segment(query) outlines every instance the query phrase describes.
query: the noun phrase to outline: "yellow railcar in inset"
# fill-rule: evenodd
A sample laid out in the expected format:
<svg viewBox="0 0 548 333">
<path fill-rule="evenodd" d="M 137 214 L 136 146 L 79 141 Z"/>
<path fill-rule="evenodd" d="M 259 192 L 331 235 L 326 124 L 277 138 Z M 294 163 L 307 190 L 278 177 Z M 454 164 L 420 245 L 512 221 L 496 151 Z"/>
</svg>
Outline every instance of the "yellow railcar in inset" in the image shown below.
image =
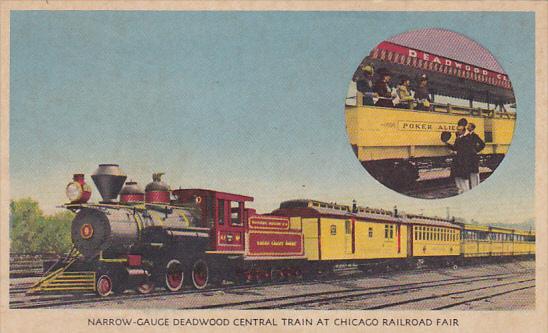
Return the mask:
<svg viewBox="0 0 548 333">
<path fill-rule="evenodd" d="M 450 165 L 451 151 L 441 139 L 441 132 L 455 133 L 458 121 L 463 118 L 476 125 L 475 133 L 485 142 L 485 147 L 480 153 L 481 171 L 493 171 L 505 156 L 511 144 L 516 117 L 515 112 L 507 112 L 459 107 L 438 104 L 430 111 L 361 105 L 347 105 L 345 112 L 348 139 L 358 159 L 371 175 L 381 182 L 394 188 L 404 187 L 416 180 L 422 180 L 418 174 L 427 175 L 420 170 L 446 168 Z M 449 143 L 454 143 L 455 137 L 453 133 Z"/>
</svg>

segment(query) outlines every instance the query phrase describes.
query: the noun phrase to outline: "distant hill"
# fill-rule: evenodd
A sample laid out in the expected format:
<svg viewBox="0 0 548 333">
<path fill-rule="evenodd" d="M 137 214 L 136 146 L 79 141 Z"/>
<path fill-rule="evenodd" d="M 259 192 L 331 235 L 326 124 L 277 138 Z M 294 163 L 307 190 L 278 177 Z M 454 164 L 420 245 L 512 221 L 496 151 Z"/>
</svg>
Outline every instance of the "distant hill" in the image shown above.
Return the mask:
<svg viewBox="0 0 548 333">
<path fill-rule="evenodd" d="M 535 222 L 533 218 L 530 218 L 521 223 L 505 224 L 500 223 L 494 224 L 491 225 L 493 226 L 504 227 L 514 229 L 531 230 L 535 230 Z"/>
<path fill-rule="evenodd" d="M 492 226 L 507 228 L 511 229 L 530 230 L 535 230 L 535 223 L 534 218 L 530 218 L 520 223 L 514 223 L 510 224 L 504 223 L 494 223 L 488 225 Z M 484 225 L 483 223 L 476 221 L 473 220 L 467 223 L 478 225 Z"/>
</svg>

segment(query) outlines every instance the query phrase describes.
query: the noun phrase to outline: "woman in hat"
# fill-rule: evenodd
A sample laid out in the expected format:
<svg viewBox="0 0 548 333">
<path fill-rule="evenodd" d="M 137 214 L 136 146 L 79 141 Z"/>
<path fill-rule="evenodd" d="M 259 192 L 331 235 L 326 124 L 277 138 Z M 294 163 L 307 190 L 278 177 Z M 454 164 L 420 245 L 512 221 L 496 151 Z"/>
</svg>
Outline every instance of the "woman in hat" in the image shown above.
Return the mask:
<svg viewBox="0 0 548 333">
<path fill-rule="evenodd" d="M 392 89 L 389 85 L 390 79 L 391 79 L 391 75 L 389 71 L 383 68 L 378 70 L 379 77 L 375 84 L 374 88 L 374 92 L 378 95 L 378 99 L 374 106 L 389 107 L 394 107 L 392 99 Z"/>
<path fill-rule="evenodd" d="M 401 77 L 400 75 L 400 80 L 398 85 L 396 89 L 396 93 L 398 101 L 398 103 L 394 102 L 398 108 L 410 108 L 413 98 L 409 90 L 410 82 L 410 78 L 406 75 L 402 75 Z"/>
</svg>

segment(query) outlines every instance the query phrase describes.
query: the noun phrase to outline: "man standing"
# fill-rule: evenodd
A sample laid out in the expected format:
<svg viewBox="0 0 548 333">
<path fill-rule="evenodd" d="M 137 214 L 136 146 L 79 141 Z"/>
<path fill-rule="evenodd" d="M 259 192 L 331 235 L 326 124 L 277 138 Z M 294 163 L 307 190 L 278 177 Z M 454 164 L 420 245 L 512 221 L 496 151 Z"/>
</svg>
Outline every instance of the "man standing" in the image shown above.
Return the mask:
<svg viewBox="0 0 548 333">
<path fill-rule="evenodd" d="M 467 128 L 469 140 L 468 141 L 471 146 L 472 151 L 471 156 L 471 163 L 470 168 L 471 166 L 470 174 L 469 178 L 470 188 L 474 188 L 475 186 L 479 185 L 480 181 L 479 166 L 479 157 L 478 153 L 485 147 L 484 141 L 474 132 L 475 128 L 475 124 L 471 122 L 467 124 Z"/>
<path fill-rule="evenodd" d="M 470 172 L 470 136 L 465 135 L 465 126 L 459 125 L 457 128 L 456 138 L 454 144 L 450 144 L 445 142 L 448 147 L 455 152 L 451 168 L 451 176 L 455 179 L 455 183 L 459 194 L 468 191 L 470 188 L 470 180 L 469 182 Z"/>
</svg>

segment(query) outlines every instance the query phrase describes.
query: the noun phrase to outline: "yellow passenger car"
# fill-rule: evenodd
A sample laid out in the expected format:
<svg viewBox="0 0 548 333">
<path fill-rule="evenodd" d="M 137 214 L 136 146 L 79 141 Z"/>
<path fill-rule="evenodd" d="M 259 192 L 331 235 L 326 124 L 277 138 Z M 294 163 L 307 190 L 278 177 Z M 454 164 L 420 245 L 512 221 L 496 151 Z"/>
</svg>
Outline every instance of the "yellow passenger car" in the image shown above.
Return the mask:
<svg viewBox="0 0 548 333">
<path fill-rule="evenodd" d="M 514 256 L 534 254 L 534 233 L 497 227 L 457 223 L 452 220 L 421 215 L 401 214 L 392 211 L 335 204 L 312 200 L 290 200 L 281 203 L 280 208 L 272 212 L 273 215 L 285 216 L 290 218 L 291 229 L 302 230 L 304 237 L 305 256 L 308 262 L 325 263 L 354 263 L 360 265 L 366 262 L 381 262 L 392 261 L 403 262 L 410 259 L 421 259 L 431 262 L 438 260 L 442 262 L 449 262 L 463 258 Z"/>
<path fill-rule="evenodd" d="M 458 256 L 461 254 L 460 235 L 460 226 L 449 220 L 438 218 L 434 218 L 417 215 L 407 215 L 406 218 L 412 229 L 413 237 L 412 256 L 417 257 L 450 256 Z"/>
<path fill-rule="evenodd" d="M 464 225 L 464 229 L 462 237 L 463 257 L 485 257 L 531 255 L 535 253 L 535 237 L 532 231 L 515 230 L 506 228 L 477 225 Z"/>
<path fill-rule="evenodd" d="M 309 261 L 353 261 L 367 259 L 385 259 L 406 258 L 408 254 L 407 239 L 408 241 L 407 226 L 390 211 L 369 209 L 357 207 L 353 213 L 349 206 L 328 203 L 312 200 L 291 200 L 281 203 L 280 209 L 273 211 L 274 215 L 290 216 L 295 224 L 299 218 L 304 235 L 305 255 Z"/>
<path fill-rule="evenodd" d="M 292 200 L 281 203 L 280 209 L 273 211 L 274 215 L 289 216 L 294 223 L 300 223 L 304 234 L 305 254 L 308 261 L 338 261 L 359 262 L 365 260 L 403 259 L 413 257 L 457 257 L 461 254 L 460 243 L 460 225 L 444 219 L 410 215 L 398 216 L 395 212 L 377 209 L 340 205 L 312 200 Z"/>
<path fill-rule="evenodd" d="M 515 230 L 514 233 L 514 242 L 513 249 L 514 255 L 535 255 L 535 234 L 533 231 Z"/>
</svg>

